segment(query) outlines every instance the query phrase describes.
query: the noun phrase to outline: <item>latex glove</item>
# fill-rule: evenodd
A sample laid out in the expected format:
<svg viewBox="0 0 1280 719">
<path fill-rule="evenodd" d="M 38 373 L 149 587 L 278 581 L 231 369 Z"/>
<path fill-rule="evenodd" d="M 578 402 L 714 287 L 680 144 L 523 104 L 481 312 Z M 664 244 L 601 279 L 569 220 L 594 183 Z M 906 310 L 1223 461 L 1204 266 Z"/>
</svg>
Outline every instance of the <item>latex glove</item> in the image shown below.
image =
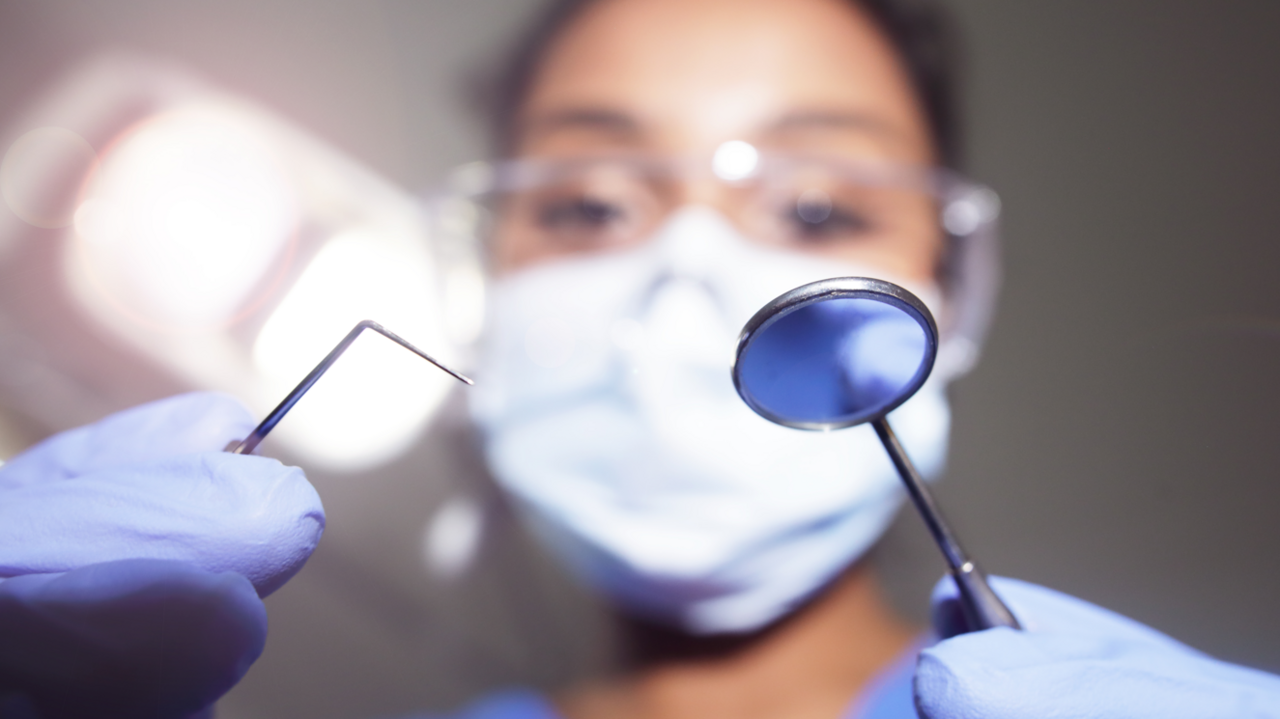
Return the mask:
<svg viewBox="0 0 1280 719">
<path fill-rule="evenodd" d="M 318 542 L 325 522 L 321 501 L 300 470 L 266 458 L 220 452 L 230 440 L 242 438 L 255 422 L 236 400 L 220 394 L 196 393 L 151 403 L 53 437 L 0 467 L 0 578 L 0 631 L 0 715 L 33 701 L 45 716 L 74 716 L 80 706 L 87 716 L 173 716 L 174 711 L 192 712 L 227 690 L 262 650 L 266 617 L 257 598 L 275 590 L 299 570 Z"/>
<path fill-rule="evenodd" d="M 916 709 L 928 719 L 1005 719 L 1037 717 L 1204 719 L 1211 717 L 1280 717 L 1280 677 L 1216 660 L 1133 620 L 1064 594 L 1017 580 L 992 578 L 993 587 L 1024 626 L 1024 632 L 1001 628 L 966 634 L 954 585 L 948 576 L 934 589 L 934 626 L 945 639 L 921 653 L 915 680 Z"/>
<path fill-rule="evenodd" d="M 135 559 L 93 565 L 66 573 L 21 576 L 0 582 L 0 719 L 56 719 L 117 717 L 131 719 L 187 717 L 212 704 L 238 681 L 263 651 L 267 627 L 265 609 L 249 581 L 235 572 L 209 573 L 188 563 L 167 560 Z"/>
<path fill-rule="evenodd" d="M 99 422 L 52 437 L 0 467 L 0 577 L 67 571 L 97 563 L 130 558 L 179 559 L 211 572 L 233 571 L 249 579 L 262 597 L 268 595 L 299 570 L 318 542 L 325 522 L 321 501 L 300 470 L 265 457 L 236 455 L 220 451 L 230 440 L 243 438 L 255 424 L 248 412 L 235 398 L 215 393 L 193 393 L 163 400 L 118 413 Z"/>
</svg>

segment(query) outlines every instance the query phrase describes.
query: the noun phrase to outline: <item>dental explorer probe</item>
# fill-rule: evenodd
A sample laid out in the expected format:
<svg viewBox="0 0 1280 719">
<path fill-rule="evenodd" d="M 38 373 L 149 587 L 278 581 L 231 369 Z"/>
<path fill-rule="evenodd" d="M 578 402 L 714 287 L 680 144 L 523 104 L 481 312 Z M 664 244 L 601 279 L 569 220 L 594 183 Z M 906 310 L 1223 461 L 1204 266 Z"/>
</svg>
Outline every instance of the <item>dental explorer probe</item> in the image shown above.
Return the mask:
<svg viewBox="0 0 1280 719">
<path fill-rule="evenodd" d="M 231 441 L 224 450 L 236 454 L 251 454 L 266 436 L 355 340 L 363 330 L 369 329 L 379 333 L 416 354 L 451 376 L 468 385 L 474 385 L 473 380 L 453 370 L 407 341 L 379 324 L 370 320 L 363 320 L 356 325 L 267 416 L 243 441 Z"/>
</svg>

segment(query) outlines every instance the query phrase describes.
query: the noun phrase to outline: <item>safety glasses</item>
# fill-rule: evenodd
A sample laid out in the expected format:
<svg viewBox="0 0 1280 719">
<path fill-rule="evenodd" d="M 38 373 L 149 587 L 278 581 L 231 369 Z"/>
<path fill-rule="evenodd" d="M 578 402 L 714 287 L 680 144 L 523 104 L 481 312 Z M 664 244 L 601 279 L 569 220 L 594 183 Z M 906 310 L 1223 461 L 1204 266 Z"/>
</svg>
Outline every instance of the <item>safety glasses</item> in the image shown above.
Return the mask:
<svg viewBox="0 0 1280 719">
<path fill-rule="evenodd" d="M 723 144 L 711 158 L 616 155 L 524 159 L 491 165 L 481 189 L 490 219 L 489 238 L 553 253 L 576 253 L 627 247 L 644 241 L 678 206 L 694 203 L 708 204 L 724 212 L 749 239 L 769 245 L 806 250 L 859 246 L 900 252 L 921 251 L 944 244 L 946 235 L 967 237 L 995 220 L 999 204 L 989 189 L 945 171 L 814 155 L 762 152 L 742 141 Z"/>
<path fill-rule="evenodd" d="M 998 282 L 996 235 L 999 201 L 993 190 L 950 171 L 832 155 L 762 151 L 746 142 L 724 142 L 709 158 L 619 154 L 527 158 L 463 166 L 454 173 L 452 200 L 444 205 L 456 236 L 459 218 L 468 219 L 466 235 L 483 243 L 490 253 L 548 258 L 628 248 L 646 242 L 675 210 L 689 204 L 709 205 L 723 212 L 750 241 L 778 248 L 843 257 L 865 258 L 868 264 L 905 256 L 933 262 L 951 308 L 943 336 L 969 348 L 960 364 L 969 365 L 987 325 Z"/>
</svg>

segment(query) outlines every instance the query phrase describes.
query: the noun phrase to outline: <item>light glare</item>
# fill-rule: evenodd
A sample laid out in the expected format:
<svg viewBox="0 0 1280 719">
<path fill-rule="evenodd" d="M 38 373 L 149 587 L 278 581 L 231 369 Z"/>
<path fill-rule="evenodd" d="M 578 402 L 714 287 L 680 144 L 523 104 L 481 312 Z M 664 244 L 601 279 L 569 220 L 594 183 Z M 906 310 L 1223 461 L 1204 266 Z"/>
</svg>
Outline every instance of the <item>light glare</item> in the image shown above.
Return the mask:
<svg viewBox="0 0 1280 719">
<path fill-rule="evenodd" d="M 334 238 L 317 255 L 264 326 L 253 347 L 253 363 L 266 378 L 270 394 L 281 397 L 309 372 L 358 321 L 371 318 L 434 355 L 444 342 L 428 329 L 427 314 L 431 299 L 421 279 L 425 274 L 410 255 L 375 234 L 356 230 Z M 397 454 L 411 441 L 455 380 L 383 337 L 372 335 L 358 339 L 276 430 L 279 435 L 335 468 L 352 470 L 370 466 Z"/>
<path fill-rule="evenodd" d="M 435 513 L 426 527 L 423 549 L 427 566 L 435 575 L 447 579 L 456 577 L 471 565 L 479 546 L 483 528 L 483 518 L 479 505 L 468 497 L 454 497 L 445 502 Z"/>
<path fill-rule="evenodd" d="M 59 228 L 72 224 L 77 190 L 97 159 L 95 151 L 85 139 L 73 131 L 58 127 L 41 127 L 25 133 L 9 147 L 0 163 L 0 195 L 13 213 L 28 224 L 43 228 Z"/>
<path fill-rule="evenodd" d="M 141 324 L 172 330 L 193 330 L 229 321 L 252 300 L 251 296 L 296 230 L 297 212 L 290 185 L 265 142 L 234 115 L 212 104 L 172 111 L 149 120 L 124 137 L 105 157 L 86 199 L 76 211 L 75 228 L 81 242 L 76 249 L 97 290 L 107 295 L 111 305 Z"/>
<path fill-rule="evenodd" d="M 755 172 L 759 159 L 759 153 L 755 147 L 744 141 L 735 140 L 722 143 L 714 153 L 712 166 L 716 176 L 725 181 L 736 181 L 748 178 Z"/>
</svg>

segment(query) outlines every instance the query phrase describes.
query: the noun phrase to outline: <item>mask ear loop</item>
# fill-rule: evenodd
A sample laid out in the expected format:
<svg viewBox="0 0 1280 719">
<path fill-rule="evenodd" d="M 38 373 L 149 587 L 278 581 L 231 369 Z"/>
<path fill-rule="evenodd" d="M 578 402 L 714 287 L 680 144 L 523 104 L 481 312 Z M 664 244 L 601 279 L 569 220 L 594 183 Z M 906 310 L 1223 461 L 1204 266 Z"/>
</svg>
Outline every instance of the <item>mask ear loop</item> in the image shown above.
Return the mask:
<svg viewBox="0 0 1280 719">
<path fill-rule="evenodd" d="M 379 324 L 370 320 L 365 320 L 358 323 L 294 389 L 267 416 L 243 441 L 232 441 L 223 450 L 235 454 L 251 454 L 265 437 L 354 341 L 363 330 L 369 329 L 379 333 L 416 354 L 458 380 L 468 385 L 475 385 L 471 379 L 451 369 L 394 333 L 386 329 Z"/>
</svg>

